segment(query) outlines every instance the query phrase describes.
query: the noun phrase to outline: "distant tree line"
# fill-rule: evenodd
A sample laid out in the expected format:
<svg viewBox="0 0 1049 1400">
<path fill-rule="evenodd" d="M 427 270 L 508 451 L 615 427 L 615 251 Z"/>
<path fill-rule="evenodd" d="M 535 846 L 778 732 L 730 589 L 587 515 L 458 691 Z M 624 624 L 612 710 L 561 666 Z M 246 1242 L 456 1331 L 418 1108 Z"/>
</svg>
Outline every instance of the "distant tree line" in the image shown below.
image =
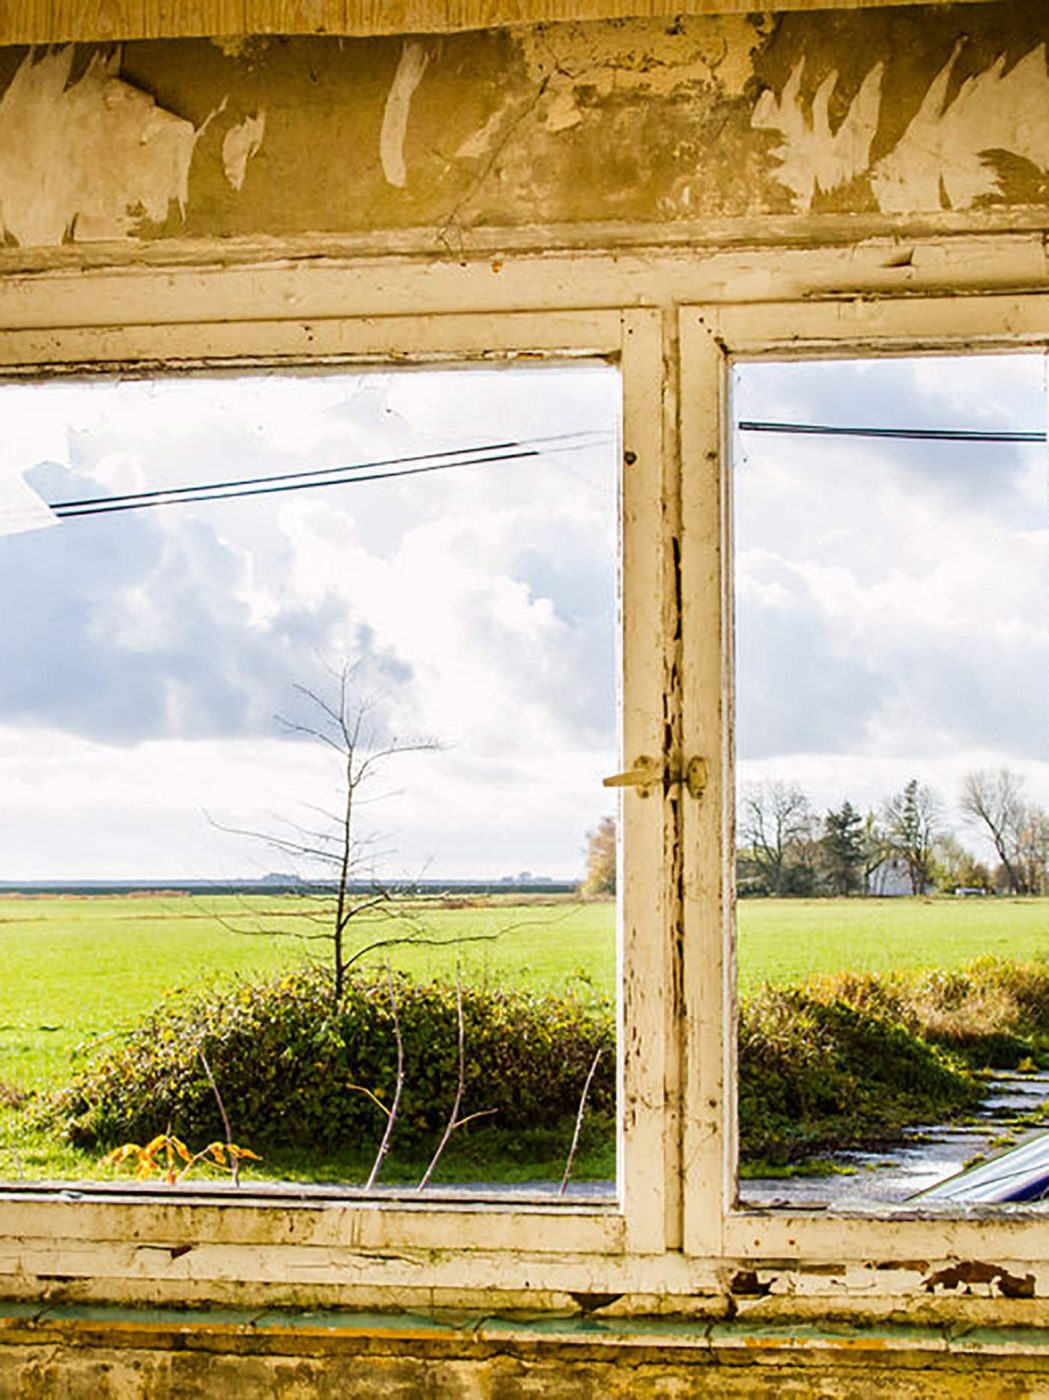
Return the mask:
<svg viewBox="0 0 1049 1400">
<path fill-rule="evenodd" d="M 749 788 L 741 796 L 738 817 L 737 886 L 740 895 L 803 896 L 841 896 L 895 892 L 901 884 L 914 895 L 931 890 L 950 892 L 960 888 L 1017 895 L 1049 894 L 1049 812 L 1026 798 L 1023 778 L 1008 768 L 972 771 L 964 777 L 959 803 L 965 825 L 988 838 L 997 858 L 989 865 L 972 854 L 949 826 L 943 804 L 933 790 L 913 778 L 874 809 L 862 813 L 849 800 L 820 816 L 798 784 L 771 780 Z"/>
</svg>

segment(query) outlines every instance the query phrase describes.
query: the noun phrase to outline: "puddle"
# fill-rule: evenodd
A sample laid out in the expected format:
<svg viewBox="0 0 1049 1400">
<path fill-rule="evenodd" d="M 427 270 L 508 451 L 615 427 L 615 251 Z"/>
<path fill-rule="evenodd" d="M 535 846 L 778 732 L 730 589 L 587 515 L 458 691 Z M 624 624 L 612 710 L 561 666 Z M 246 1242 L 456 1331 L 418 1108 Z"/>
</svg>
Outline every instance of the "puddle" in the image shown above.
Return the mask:
<svg viewBox="0 0 1049 1400">
<path fill-rule="evenodd" d="M 941 1124 L 913 1130 L 901 1147 L 882 1153 L 845 1152 L 830 1159 L 845 1171 L 841 1174 L 786 1179 L 760 1178 L 740 1182 L 740 1204 L 744 1207 L 772 1208 L 785 1207 L 845 1209 L 904 1203 L 909 1197 L 954 1175 L 974 1156 L 992 1150 L 991 1142 L 1008 1129 L 1017 1113 L 1030 1113 L 1049 1098 L 1049 1073 L 1029 1076 L 1003 1075 L 990 1082 L 987 1095 L 977 1111 L 977 1124 Z M 1036 1136 L 1040 1129 L 1031 1131 L 1027 1136 Z"/>
</svg>

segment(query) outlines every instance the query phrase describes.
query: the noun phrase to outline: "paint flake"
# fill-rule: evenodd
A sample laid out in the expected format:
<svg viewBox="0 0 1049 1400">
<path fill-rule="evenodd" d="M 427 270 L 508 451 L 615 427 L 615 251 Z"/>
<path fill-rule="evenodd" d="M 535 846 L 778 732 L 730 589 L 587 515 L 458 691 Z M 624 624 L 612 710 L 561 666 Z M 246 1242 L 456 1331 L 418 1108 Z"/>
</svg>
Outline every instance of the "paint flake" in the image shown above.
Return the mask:
<svg viewBox="0 0 1049 1400">
<path fill-rule="evenodd" d="M 144 216 L 157 223 L 167 218 L 172 201 L 185 212 L 189 167 L 198 134 L 191 123 L 159 107 L 149 94 L 119 79 L 120 53 L 93 56 L 83 74 L 70 84 L 74 47 L 69 46 L 40 55 L 30 51 L 0 100 L 0 213 L 3 230 L 21 246 L 49 246 L 68 240 L 87 241 L 129 237 Z"/>
<path fill-rule="evenodd" d="M 1049 75 L 1046 68 L 1046 45 L 1040 44 L 1006 72 L 1004 54 L 989 68 L 966 79 L 949 105 L 946 100 L 951 76 L 962 50 L 959 44 L 930 86 L 919 109 L 895 148 L 876 164 L 871 174 L 872 189 L 881 211 L 891 213 L 942 208 L 967 209 L 1000 193 L 1001 178 L 1010 160 L 1025 162 L 1044 178 L 1049 162 Z"/>
<path fill-rule="evenodd" d="M 801 91 L 805 61 L 803 57 L 794 67 L 779 97 L 769 90 L 763 92 L 756 103 L 752 118 L 753 127 L 779 132 L 785 139 L 771 154 L 780 162 L 775 177 L 792 192 L 796 209 L 810 210 L 818 193 L 826 194 L 846 185 L 869 168 L 871 147 L 880 117 L 883 64 L 876 64 L 868 73 L 837 130 L 832 132 L 828 106 L 838 82 L 838 71 L 831 71 L 820 85 L 807 112 Z"/>
<path fill-rule="evenodd" d="M 403 47 L 400 60 L 386 100 L 380 139 L 380 155 L 383 171 L 388 184 L 403 189 L 408 182 L 404 153 L 404 148 L 412 99 L 429 63 L 429 54 L 422 44 L 408 40 Z"/>
<path fill-rule="evenodd" d="M 231 187 L 237 192 L 241 189 L 245 180 L 248 162 L 260 150 L 265 130 L 265 113 L 256 113 L 228 130 L 223 140 L 222 155 L 224 172 Z"/>
</svg>

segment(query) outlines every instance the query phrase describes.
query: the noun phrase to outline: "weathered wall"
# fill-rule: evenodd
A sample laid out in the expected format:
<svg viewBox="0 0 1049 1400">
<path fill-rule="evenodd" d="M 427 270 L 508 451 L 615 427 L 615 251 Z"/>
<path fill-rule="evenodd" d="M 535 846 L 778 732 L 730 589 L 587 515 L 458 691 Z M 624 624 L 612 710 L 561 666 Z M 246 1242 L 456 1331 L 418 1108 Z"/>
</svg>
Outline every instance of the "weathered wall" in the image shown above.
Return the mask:
<svg viewBox="0 0 1049 1400">
<path fill-rule="evenodd" d="M 103 241 L 403 233 L 438 246 L 455 244 L 480 228 L 649 226 L 661 235 L 711 222 L 742 221 L 760 237 L 763 220 L 832 214 L 860 215 L 872 225 L 949 212 L 1041 220 L 1049 208 L 1049 14 L 1039 5 L 1006 3 L 828 13 L 600 21 L 405 39 L 264 38 L 129 43 L 120 47 L 0 50 L 0 215 L 6 243 L 23 249 Z"/>
</svg>

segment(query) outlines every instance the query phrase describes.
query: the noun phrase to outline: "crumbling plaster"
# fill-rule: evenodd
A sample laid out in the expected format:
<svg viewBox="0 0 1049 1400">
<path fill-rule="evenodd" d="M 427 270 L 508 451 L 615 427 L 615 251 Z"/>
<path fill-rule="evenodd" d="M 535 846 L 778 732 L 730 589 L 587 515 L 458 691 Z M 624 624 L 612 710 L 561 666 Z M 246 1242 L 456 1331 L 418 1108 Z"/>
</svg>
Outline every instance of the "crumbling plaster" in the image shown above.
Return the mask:
<svg viewBox="0 0 1049 1400">
<path fill-rule="evenodd" d="M 423 231 L 444 244 L 482 226 L 688 223 L 834 213 L 895 217 L 945 212 L 1049 208 L 1049 14 L 1029 5 L 1001 3 L 806 14 L 705 16 L 565 23 L 441 36 L 137 42 L 118 47 L 0 50 L 0 215 L 7 244 L 25 248 L 104 241 Z"/>
</svg>

